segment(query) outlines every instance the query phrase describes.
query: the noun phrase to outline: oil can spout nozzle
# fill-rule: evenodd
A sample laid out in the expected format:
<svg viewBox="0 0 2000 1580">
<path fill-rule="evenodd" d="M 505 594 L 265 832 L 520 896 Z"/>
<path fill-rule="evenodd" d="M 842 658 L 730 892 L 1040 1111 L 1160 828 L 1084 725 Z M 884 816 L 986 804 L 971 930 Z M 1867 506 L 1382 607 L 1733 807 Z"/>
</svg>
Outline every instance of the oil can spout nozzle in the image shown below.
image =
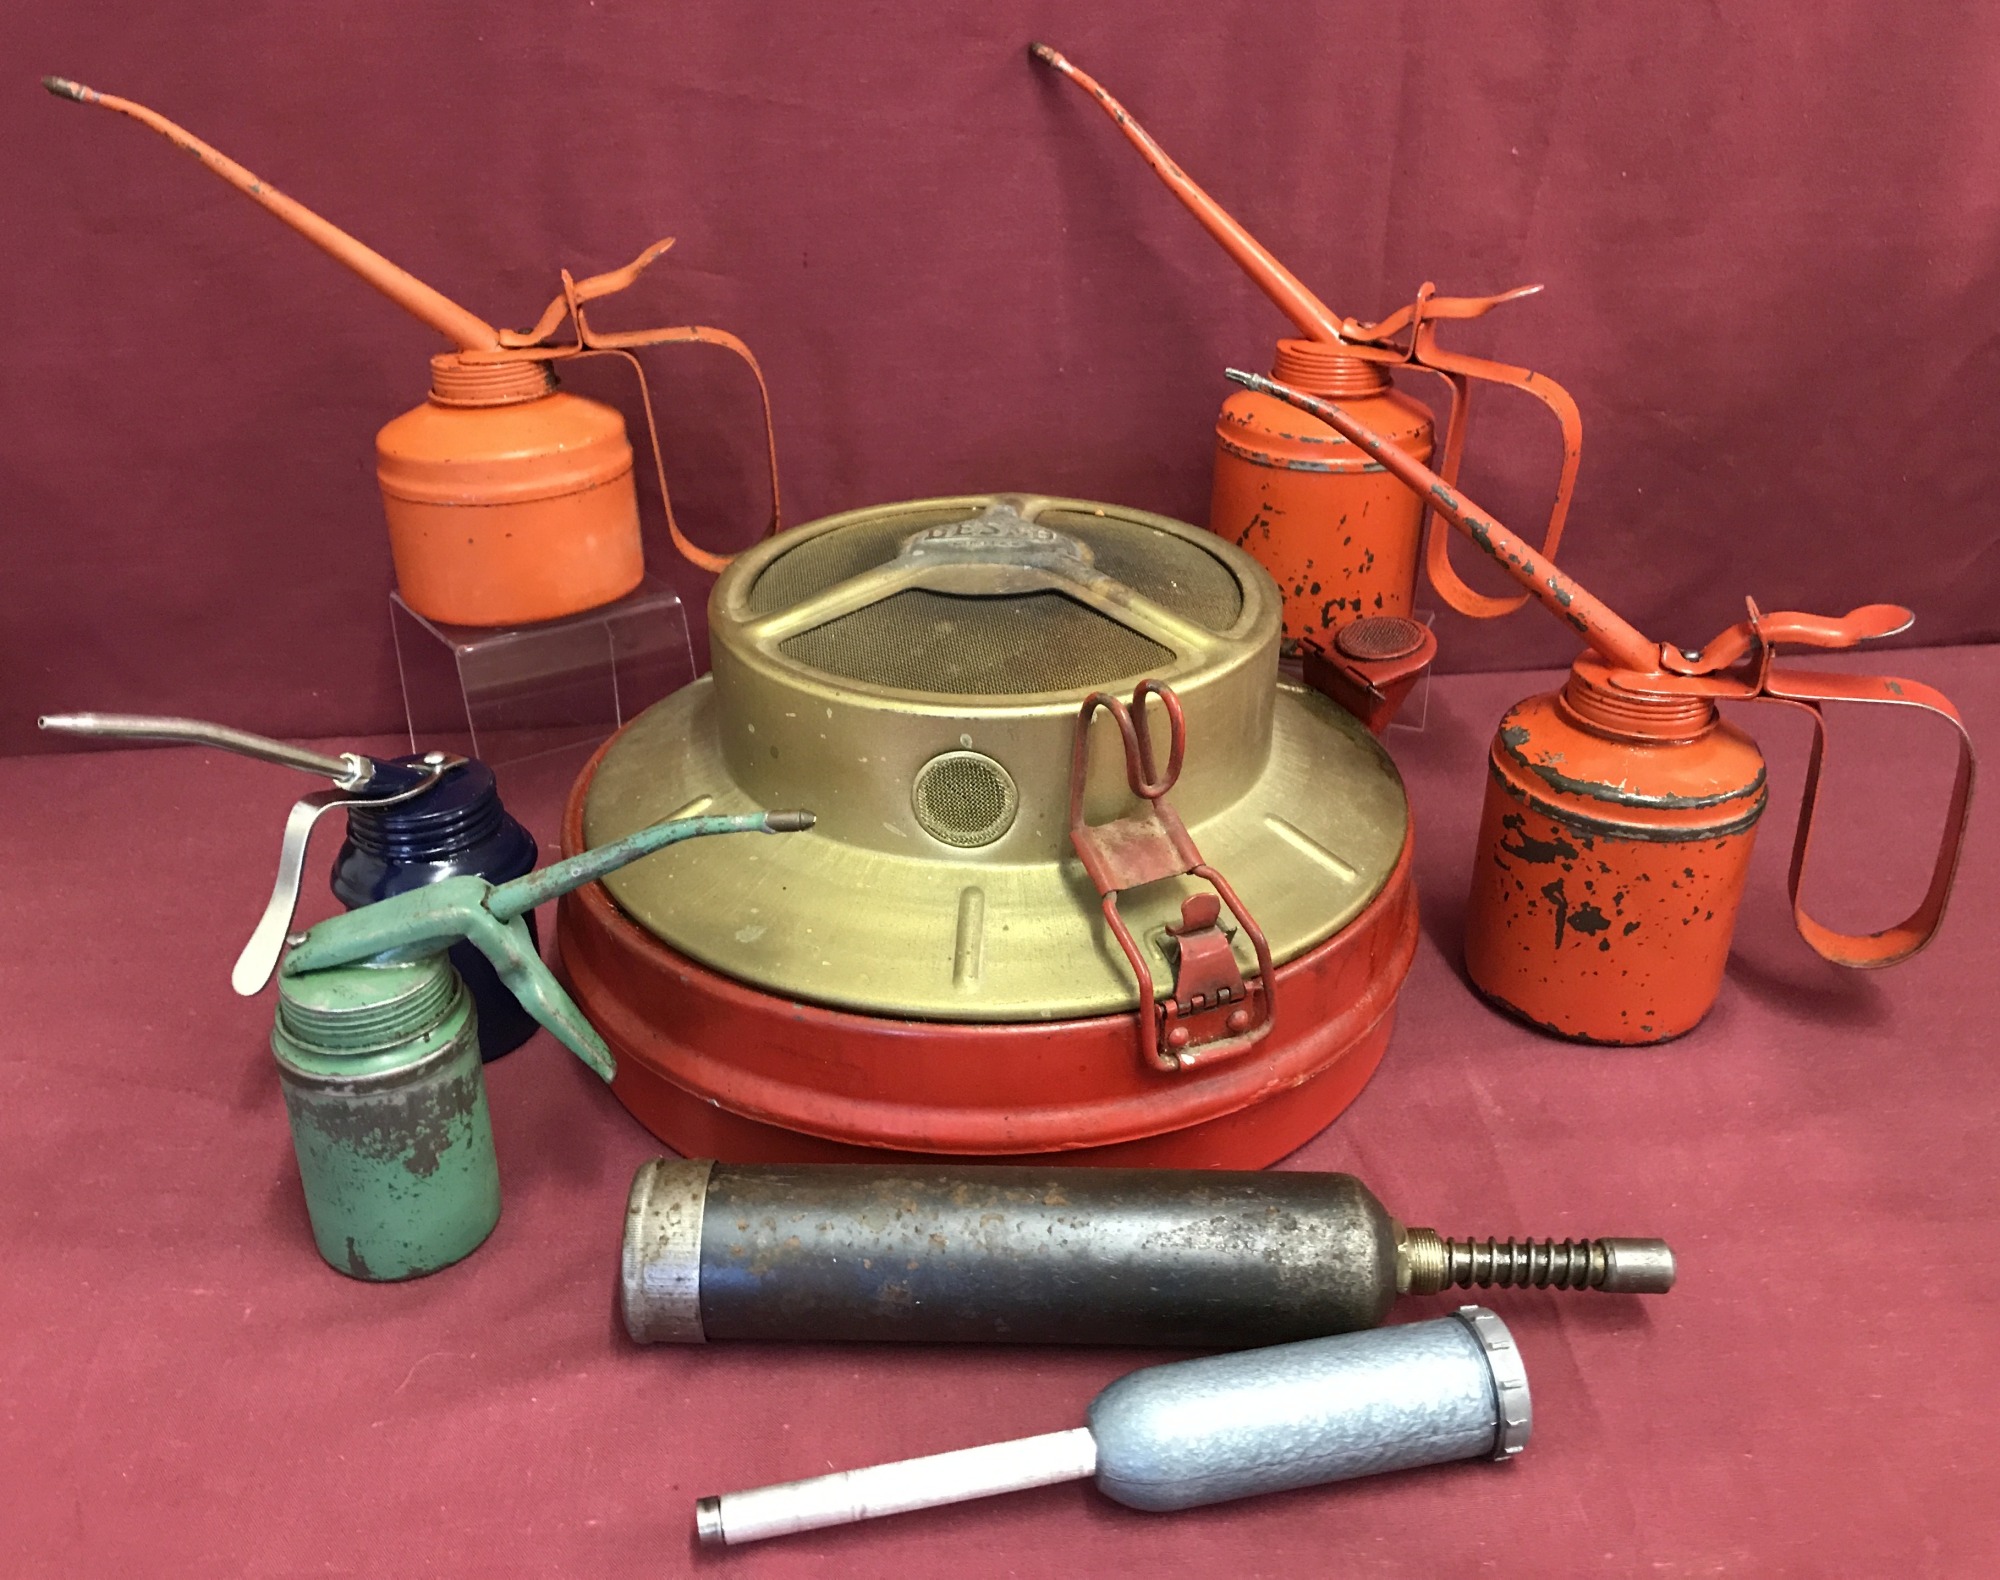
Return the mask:
<svg viewBox="0 0 2000 1580">
<path fill-rule="evenodd" d="M 45 714 L 36 719 L 40 730 L 98 738 L 158 741 L 207 746 L 325 776 L 345 792 L 363 789 L 374 780 L 379 765 L 373 760 L 353 751 L 331 756 L 227 726 L 183 718 L 107 713 Z"/>
<path fill-rule="evenodd" d="M 499 350 L 502 345 L 498 329 L 412 275 L 163 116 L 136 102 L 101 93 L 65 77 L 44 76 L 41 83 L 52 95 L 113 110 L 147 125 L 316 245 L 412 315 L 439 332 L 461 350 Z"/>
<path fill-rule="evenodd" d="M 1450 1288 L 1551 1288 L 1633 1294 L 1665 1294 L 1674 1287 L 1676 1262 L 1668 1243 L 1658 1239 L 1613 1238 L 1562 1241 L 1447 1239 L 1428 1228 L 1401 1230 L 1397 1244 L 1399 1294 L 1432 1295 Z"/>
<path fill-rule="evenodd" d="M 797 831 L 812 824 L 809 812 L 758 813 L 670 819 L 497 886 L 476 876 L 454 876 L 320 922 L 288 952 L 281 968 L 287 976 L 364 963 L 408 960 L 441 951 L 463 939 L 480 949 L 524 1008 L 605 1081 L 613 1080 L 616 1065 L 606 1044 L 541 960 L 524 918 L 535 906 L 566 894 L 658 850 L 687 839 L 725 833 Z"/>
<path fill-rule="evenodd" d="M 1305 338 L 1332 345 L 1342 344 L 1345 337 L 1340 319 L 1285 266 L 1180 169 L 1178 165 L 1114 97 L 1054 48 L 1041 42 L 1028 45 L 1029 57 L 1063 74 L 1094 99 L 1176 197 Z"/>
</svg>

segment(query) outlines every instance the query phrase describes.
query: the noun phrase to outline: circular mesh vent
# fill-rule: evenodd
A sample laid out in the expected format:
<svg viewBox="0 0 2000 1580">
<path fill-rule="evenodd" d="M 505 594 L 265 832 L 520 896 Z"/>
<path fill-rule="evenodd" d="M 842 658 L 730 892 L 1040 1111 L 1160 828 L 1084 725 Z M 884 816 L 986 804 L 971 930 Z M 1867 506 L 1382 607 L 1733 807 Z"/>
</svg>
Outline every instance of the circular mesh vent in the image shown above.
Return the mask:
<svg viewBox="0 0 2000 1580">
<path fill-rule="evenodd" d="M 1013 779 L 997 761 L 974 751 L 949 751 L 931 759 L 919 770 L 912 787 L 913 808 L 918 823 L 929 835 L 953 847 L 970 848 L 987 845 L 1001 837 L 1014 822 L 1019 796 Z"/>
<path fill-rule="evenodd" d="M 1372 616 L 1356 620 L 1335 632 L 1335 645 L 1341 654 L 1358 661 L 1385 661 L 1404 657 L 1415 652 L 1422 644 L 1426 628 L 1414 620 L 1397 616 Z"/>
</svg>

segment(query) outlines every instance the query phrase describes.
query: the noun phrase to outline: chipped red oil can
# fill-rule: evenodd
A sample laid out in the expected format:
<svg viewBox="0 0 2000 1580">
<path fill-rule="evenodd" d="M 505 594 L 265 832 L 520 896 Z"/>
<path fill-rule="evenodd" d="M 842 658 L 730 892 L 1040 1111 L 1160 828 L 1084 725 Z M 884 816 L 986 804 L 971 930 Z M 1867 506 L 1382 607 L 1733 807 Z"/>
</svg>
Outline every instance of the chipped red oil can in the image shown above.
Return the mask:
<svg viewBox="0 0 2000 1580">
<path fill-rule="evenodd" d="M 1338 631 L 1358 619 L 1412 615 L 1420 557 L 1439 596 L 1454 610 L 1480 619 L 1519 608 L 1525 597 L 1487 597 L 1462 582 L 1449 561 L 1447 533 L 1434 520 L 1424 543 L 1425 504 L 1336 429 L 1262 392 L 1240 391 L 1228 398 L 1216 425 L 1210 529 L 1246 550 L 1273 575 L 1283 593 L 1283 651 L 1296 656 L 1305 643 L 1327 648 Z M 1187 176 L 1117 100 L 1052 47 L 1035 43 L 1029 54 L 1076 83 L 1106 112 L 1158 176 L 1300 333 L 1277 343 L 1274 378 L 1320 397 L 1337 398 L 1368 427 L 1423 463 L 1440 449 L 1439 471 L 1455 481 L 1466 443 L 1472 383 L 1477 380 L 1515 388 L 1545 405 L 1559 424 L 1563 451 L 1542 552 L 1555 556 L 1580 463 L 1582 420 L 1572 397 L 1544 374 L 1444 349 L 1436 340 L 1439 321 L 1472 319 L 1540 289 L 1539 285 L 1478 298 L 1442 297 L 1426 282 L 1411 304 L 1372 324 L 1337 315 Z M 1389 370 L 1398 366 L 1437 375 L 1449 388 L 1449 413 L 1440 447 L 1430 409 L 1393 386 Z"/>
<path fill-rule="evenodd" d="M 1876 968 L 1903 960 L 1927 944 L 1942 919 L 1961 848 L 1975 772 L 1971 742 L 1955 708 L 1940 692 L 1912 680 L 1788 669 L 1773 663 L 1778 643 L 1838 649 L 1905 629 L 1913 616 L 1896 605 L 1867 605 L 1839 618 L 1748 608 L 1748 618 L 1692 653 L 1649 639 L 1446 483 L 1341 407 L 1255 375 L 1231 371 L 1231 378 L 1316 414 L 1384 464 L 1589 644 L 1559 692 L 1523 701 L 1505 716 L 1494 744 L 1466 923 L 1465 961 L 1474 986 L 1490 1000 L 1544 1030 L 1575 1040 L 1621 1044 L 1659 1042 L 1688 1031 L 1709 1011 L 1719 990 L 1759 817 L 1768 801 L 1763 758 L 1752 738 L 1718 716 L 1718 700 L 1772 700 L 1799 706 L 1814 720 L 1814 736 L 1788 879 L 1797 927 L 1817 953 L 1839 965 Z M 1927 891 L 1912 915 L 1866 936 L 1838 932 L 1808 915 L 1799 899 L 1827 748 L 1823 704 L 1834 701 L 1915 707 L 1944 719 L 1956 733 L 1957 768 Z"/>
</svg>

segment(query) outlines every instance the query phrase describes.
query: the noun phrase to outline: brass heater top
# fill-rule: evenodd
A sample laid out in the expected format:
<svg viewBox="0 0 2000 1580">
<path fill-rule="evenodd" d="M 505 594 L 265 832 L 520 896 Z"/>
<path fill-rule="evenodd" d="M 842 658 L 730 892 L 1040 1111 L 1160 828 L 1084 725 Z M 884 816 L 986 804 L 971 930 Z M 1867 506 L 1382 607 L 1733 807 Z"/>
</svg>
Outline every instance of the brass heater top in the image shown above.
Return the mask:
<svg viewBox="0 0 2000 1580">
<path fill-rule="evenodd" d="M 1206 532 L 1141 511 L 1056 497 L 996 495 L 936 499 L 854 511 L 795 528 L 740 556 L 715 584 L 709 605 L 713 673 L 643 713 L 605 752 L 586 796 L 585 839 L 594 846 L 669 816 L 805 805 L 819 816 L 814 831 L 776 842 L 693 841 L 664 850 L 604 880 L 624 912 L 674 950 L 768 992 L 877 1015 L 953 1021 L 1015 1021 L 1112 1013 L 1134 1007 L 1134 982 L 1068 839 L 1068 782 L 1077 709 L 1097 689 L 1125 696 L 1146 676 L 1173 687 L 1186 711 L 1187 761 L 1171 799 L 1209 862 L 1230 877 L 1282 963 L 1334 934 L 1378 893 L 1405 843 L 1408 806 L 1392 763 L 1360 724 L 1314 693 L 1278 680 L 1279 593 L 1248 555 Z M 1197 882 L 1175 878 L 1130 894 L 1124 908 L 1165 992 L 1172 975 L 1159 941 Z M 1090 821 L 1131 810 L 1117 731 L 1101 725 L 1092 740 Z M 1241 937 L 1234 946 L 1246 971 L 1256 964 Z"/>
</svg>

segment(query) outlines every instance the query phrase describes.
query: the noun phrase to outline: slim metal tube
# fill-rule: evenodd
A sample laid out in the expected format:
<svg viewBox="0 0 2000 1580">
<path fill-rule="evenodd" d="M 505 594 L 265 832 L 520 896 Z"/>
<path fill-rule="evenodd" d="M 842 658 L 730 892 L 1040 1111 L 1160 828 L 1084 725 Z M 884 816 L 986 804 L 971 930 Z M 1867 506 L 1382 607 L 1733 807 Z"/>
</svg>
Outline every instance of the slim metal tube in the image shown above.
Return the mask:
<svg viewBox="0 0 2000 1580">
<path fill-rule="evenodd" d="M 900 1461 L 703 1499 L 696 1507 L 697 1534 L 704 1545 L 731 1545 L 1091 1477 L 1097 1469 L 1097 1445 L 1088 1426 Z"/>
<path fill-rule="evenodd" d="M 1192 180 L 1116 99 L 1054 48 L 1037 42 L 1029 46 L 1030 55 L 1073 81 L 1096 100 L 1170 190 L 1253 281 L 1306 338 L 1335 346 L 1344 343 L 1339 320 L 1309 289 Z"/>
<path fill-rule="evenodd" d="M 497 329 L 260 178 L 165 117 L 133 101 L 101 93 L 66 78 L 44 77 L 42 86 L 56 96 L 117 111 L 155 130 L 377 289 L 395 303 L 464 350 L 495 350 L 502 344 Z"/>
<path fill-rule="evenodd" d="M 1317 398 L 1258 374 L 1228 368 L 1226 376 L 1245 387 L 1275 397 L 1322 420 L 1359 447 L 1453 523 L 1479 549 L 1608 660 L 1625 669 L 1643 674 L 1659 674 L 1662 648 L 1426 466 L 1373 431 L 1335 403 Z"/>
<path fill-rule="evenodd" d="M 37 722 L 40 729 L 92 737 L 149 740 L 205 745 L 327 777 L 343 789 L 358 789 L 372 777 L 373 763 L 358 754 L 328 755 L 231 727 L 194 719 L 110 713 L 79 713 L 40 716 Z"/>
</svg>

